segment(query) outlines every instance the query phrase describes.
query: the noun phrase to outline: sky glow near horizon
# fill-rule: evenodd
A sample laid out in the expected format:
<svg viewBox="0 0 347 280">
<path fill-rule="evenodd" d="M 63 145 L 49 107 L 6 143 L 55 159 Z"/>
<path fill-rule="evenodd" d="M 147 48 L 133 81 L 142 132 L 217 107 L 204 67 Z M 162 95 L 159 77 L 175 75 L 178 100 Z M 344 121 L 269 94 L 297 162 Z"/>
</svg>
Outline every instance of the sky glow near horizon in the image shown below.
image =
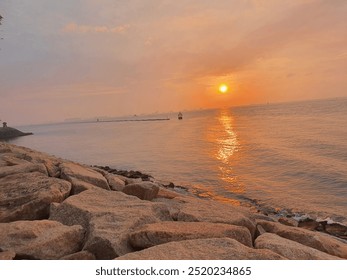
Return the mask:
<svg viewBox="0 0 347 280">
<path fill-rule="evenodd" d="M 213 1 L 201 0 L 174 1 L 168 0 L 61 0 L 0 0 L 0 13 L 4 18 L 0 30 L 0 34 L 4 39 L 0 41 L 0 119 L 5 120 L 10 124 L 24 124 L 60 121 L 70 118 L 86 118 L 188 110 L 192 109 L 225 107 L 247 104 L 347 96 L 347 7 L 346 0 L 217 0 Z M 227 94 L 218 94 L 219 85 L 225 83 L 229 89 Z"/>
</svg>

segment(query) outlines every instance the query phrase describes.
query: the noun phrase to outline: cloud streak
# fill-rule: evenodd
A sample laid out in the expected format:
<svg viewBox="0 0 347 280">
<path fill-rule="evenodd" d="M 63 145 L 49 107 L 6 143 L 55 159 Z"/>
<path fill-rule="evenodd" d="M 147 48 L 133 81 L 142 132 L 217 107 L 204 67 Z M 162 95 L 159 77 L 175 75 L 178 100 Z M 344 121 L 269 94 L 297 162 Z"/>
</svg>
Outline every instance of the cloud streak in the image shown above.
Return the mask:
<svg viewBox="0 0 347 280">
<path fill-rule="evenodd" d="M 257 28 L 250 32 L 234 46 L 229 46 L 223 50 L 216 51 L 212 49 L 207 49 L 200 53 L 187 53 L 183 52 L 174 54 L 175 58 L 169 60 L 172 61 L 188 61 L 196 76 L 211 75 L 223 75 L 240 70 L 253 65 L 260 58 L 276 56 L 276 53 L 284 49 L 293 47 L 293 45 L 301 45 L 310 44 L 314 45 L 312 50 L 313 52 L 320 48 L 320 44 L 324 44 L 327 36 L 337 25 L 341 24 L 345 14 L 347 5 L 346 1 L 335 0 L 337 1 L 316 1 L 302 4 L 289 11 L 286 16 Z M 186 58 L 182 60 L 177 59 L 181 56 Z"/>
<path fill-rule="evenodd" d="M 130 28 L 130 24 L 126 24 L 113 27 L 103 26 L 102 26 L 80 25 L 73 22 L 66 24 L 62 29 L 62 32 L 65 33 L 85 34 L 90 33 L 95 34 L 99 33 L 106 34 L 106 33 L 113 34 L 125 34 Z"/>
</svg>

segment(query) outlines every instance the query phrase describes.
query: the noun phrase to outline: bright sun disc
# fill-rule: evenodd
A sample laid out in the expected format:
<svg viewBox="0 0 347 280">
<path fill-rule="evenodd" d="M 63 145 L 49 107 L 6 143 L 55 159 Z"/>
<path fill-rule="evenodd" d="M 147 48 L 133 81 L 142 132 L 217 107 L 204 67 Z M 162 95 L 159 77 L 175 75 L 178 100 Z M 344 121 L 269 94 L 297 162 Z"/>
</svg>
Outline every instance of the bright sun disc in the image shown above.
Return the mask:
<svg viewBox="0 0 347 280">
<path fill-rule="evenodd" d="M 222 93 L 226 93 L 228 90 L 228 86 L 224 84 L 221 84 L 219 87 L 219 91 Z"/>
</svg>

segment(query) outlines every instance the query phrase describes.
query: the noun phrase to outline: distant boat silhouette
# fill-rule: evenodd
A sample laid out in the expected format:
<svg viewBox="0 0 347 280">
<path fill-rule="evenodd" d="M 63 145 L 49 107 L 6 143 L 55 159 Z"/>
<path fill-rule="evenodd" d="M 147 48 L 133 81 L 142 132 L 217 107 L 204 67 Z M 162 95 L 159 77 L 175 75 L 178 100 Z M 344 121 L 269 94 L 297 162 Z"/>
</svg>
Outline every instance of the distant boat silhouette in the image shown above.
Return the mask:
<svg viewBox="0 0 347 280">
<path fill-rule="evenodd" d="M 183 114 L 180 112 L 179 111 L 178 118 L 180 120 L 184 119 L 183 118 Z"/>
</svg>

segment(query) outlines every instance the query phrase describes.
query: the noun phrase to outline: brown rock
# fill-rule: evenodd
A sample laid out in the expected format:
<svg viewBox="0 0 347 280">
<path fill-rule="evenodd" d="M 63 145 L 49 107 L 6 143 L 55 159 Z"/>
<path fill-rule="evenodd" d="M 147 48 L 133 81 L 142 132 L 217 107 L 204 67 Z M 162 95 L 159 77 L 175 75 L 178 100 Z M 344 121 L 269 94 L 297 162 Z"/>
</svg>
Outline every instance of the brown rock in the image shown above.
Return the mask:
<svg viewBox="0 0 347 280">
<path fill-rule="evenodd" d="M 259 236 L 267 232 L 265 230 L 260 224 L 257 224 L 256 229 L 256 236 Z"/>
<path fill-rule="evenodd" d="M 136 228 L 147 223 L 155 223 L 164 220 L 170 220 L 169 212 L 167 208 L 164 204 L 145 201 L 132 196 L 119 192 L 111 192 L 100 189 L 95 190 L 88 190 L 67 199 L 59 205 L 52 205 L 50 219 L 56 220 L 68 225 L 80 224 L 87 230 L 87 240 L 83 249 L 93 253 L 97 259 L 111 259 L 134 250 L 128 243 L 128 235 Z"/>
<path fill-rule="evenodd" d="M 81 251 L 79 252 L 65 256 L 59 259 L 64 260 L 94 260 L 96 259 L 94 255 L 91 253 L 87 251 Z"/>
<path fill-rule="evenodd" d="M 151 177 L 151 182 L 152 182 L 166 188 L 173 188 L 175 187 L 174 183 L 170 182 L 171 181 L 160 180 L 152 178 Z"/>
<path fill-rule="evenodd" d="M 252 247 L 252 238 L 248 229 L 244 227 L 226 224 L 199 222 L 159 222 L 161 223 L 147 224 L 141 227 L 134 232 L 130 234 L 129 241 L 133 247 L 141 249 L 146 248 L 173 241 L 178 241 L 192 239 L 221 238 L 224 237 L 232 238 L 249 247 Z"/>
<path fill-rule="evenodd" d="M 201 222 L 222 223 L 243 226 L 249 229 L 253 238 L 255 232 L 256 224 L 252 217 L 251 213 L 241 207 L 236 207 L 229 204 L 225 204 L 210 200 L 199 199 L 192 197 L 185 197 L 177 197 L 171 200 L 177 203 L 177 207 L 178 209 L 173 218 L 178 221 L 195 222 Z"/>
<path fill-rule="evenodd" d="M 314 248 L 318 250 L 326 253 L 332 255 L 342 258 L 347 258 L 347 244 L 333 237 L 319 232 L 315 232 L 301 228 L 292 227 L 283 225 L 279 223 L 264 221 L 258 221 L 259 224 L 262 225 L 267 232 L 274 233 L 284 238 L 289 239 L 310 247 Z"/>
<path fill-rule="evenodd" d="M 7 222 L 19 220 L 26 220 L 43 219 L 49 217 L 49 207 L 52 202 L 61 202 L 69 195 L 71 188 L 71 183 L 55 178 L 51 178 L 37 172 L 32 173 L 14 174 L 0 179 L 0 222 Z"/>
<path fill-rule="evenodd" d="M 318 229 L 320 225 L 320 223 L 314 220 L 310 219 L 306 219 L 306 220 L 301 221 L 298 223 L 298 227 L 306 229 L 313 231 Z"/>
<path fill-rule="evenodd" d="M 0 167 L 0 179 L 9 175 L 22 173 L 39 172 L 48 176 L 47 170 L 45 166 L 42 164 L 35 164 L 30 163 L 26 164 L 23 164 L 11 166 L 8 166 Z"/>
<path fill-rule="evenodd" d="M 161 198 L 172 199 L 179 196 L 183 196 L 182 195 L 174 191 L 166 189 L 167 188 L 161 187 L 159 189 L 158 195 L 157 193 L 157 198 Z"/>
<path fill-rule="evenodd" d="M 12 151 L 10 146 L 11 145 L 4 142 L 0 142 L 0 154 L 5 153 L 11 153 Z"/>
<path fill-rule="evenodd" d="M 143 182 L 141 178 L 130 178 L 119 175 L 116 176 L 121 179 L 123 179 L 124 178 L 126 186 L 127 185 L 132 184 L 141 183 Z"/>
<path fill-rule="evenodd" d="M 106 174 L 109 174 L 116 178 L 121 180 L 122 182 L 123 180 L 124 185 L 130 184 L 131 183 L 135 183 L 142 182 L 142 179 L 141 178 L 135 179 L 128 178 L 124 176 L 117 174 L 111 173 L 104 171 L 105 173 L 104 177 L 105 176 L 106 178 Z"/>
<path fill-rule="evenodd" d="M 57 159 L 53 157 L 45 157 L 44 155 L 42 156 L 38 156 L 37 158 L 33 158 L 33 162 L 37 162 L 42 163 L 46 166 L 48 173 L 50 177 L 54 177 L 59 178 L 61 174 L 60 173 L 60 169 L 59 164 L 60 166 L 60 161 Z"/>
<path fill-rule="evenodd" d="M 252 213 L 252 218 L 255 220 L 262 220 L 275 222 L 276 220 L 269 216 L 263 214 L 257 213 Z"/>
<path fill-rule="evenodd" d="M 71 195 L 75 195 L 87 190 L 90 190 L 97 189 L 99 188 L 91 184 L 75 178 L 71 177 L 70 180 L 72 187 L 71 191 Z"/>
<path fill-rule="evenodd" d="M 25 164 L 30 164 L 30 162 L 26 160 L 16 157 L 14 154 L 10 153 L 6 154 L 2 154 L 0 158 L 7 164 L 4 165 L 9 166 Z"/>
<path fill-rule="evenodd" d="M 103 175 L 96 171 L 91 168 L 86 167 L 76 163 L 65 162 L 60 165 L 61 171 L 61 178 L 71 182 L 75 179 L 88 183 L 95 186 L 106 190 L 110 190 L 107 180 L 105 179 Z"/>
<path fill-rule="evenodd" d="M 105 176 L 111 189 L 111 190 L 116 191 L 123 191 L 123 190 L 125 186 L 125 181 L 124 181 L 117 176 L 113 174 L 109 173 L 106 173 Z"/>
<path fill-rule="evenodd" d="M 326 232 L 332 235 L 334 235 L 342 238 L 347 239 L 347 227 L 343 225 L 335 223 L 331 224 L 326 224 L 325 228 Z"/>
<path fill-rule="evenodd" d="M 13 260 L 15 258 L 16 254 L 14 251 L 3 251 L 5 252 L 0 251 L 0 260 Z"/>
<path fill-rule="evenodd" d="M 325 253 L 310 247 L 306 246 L 294 241 L 287 239 L 281 237 L 275 234 L 269 233 L 264 233 L 255 240 L 255 248 L 260 249 L 268 249 L 291 260 L 336 260 L 340 258 Z"/>
<path fill-rule="evenodd" d="M 41 220 L 39 221 L 20 221 L 9 223 L 0 223 L 0 247 L 4 250 L 10 250 L 16 252 L 16 258 L 25 259 L 58 259 L 66 255 L 71 254 L 80 250 L 84 239 L 84 229 L 80 226 L 66 226 L 54 221 Z"/>
<path fill-rule="evenodd" d="M 92 166 L 89 168 L 103 175 L 104 177 L 108 174 L 110 174 L 109 172 L 103 169 L 96 166 Z"/>
<path fill-rule="evenodd" d="M 295 219 L 291 218 L 284 217 L 280 217 L 278 221 L 279 222 L 282 224 L 289 226 L 297 227 L 299 223 Z"/>
<path fill-rule="evenodd" d="M 263 249 L 254 249 L 246 246 L 233 239 L 227 238 L 213 238 L 209 239 L 200 239 L 169 242 L 133 253 L 127 254 L 116 259 L 117 260 L 277 260 L 284 259 L 283 257 L 269 250 Z"/>
<path fill-rule="evenodd" d="M 48 172 L 49 176 L 54 177 L 58 177 L 60 173 L 59 164 L 59 159 L 56 158 L 45 153 L 40 152 L 32 150 L 28 148 L 16 146 L 14 145 L 10 145 L 10 149 L 14 156 L 20 159 L 28 161 L 35 164 L 44 164 Z"/>
<path fill-rule="evenodd" d="M 143 200 L 150 200 L 155 199 L 159 191 L 159 186 L 150 182 L 142 182 L 140 183 L 135 183 L 126 185 L 123 190 L 124 193 L 130 195 L 135 196 Z"/>
</svg>

